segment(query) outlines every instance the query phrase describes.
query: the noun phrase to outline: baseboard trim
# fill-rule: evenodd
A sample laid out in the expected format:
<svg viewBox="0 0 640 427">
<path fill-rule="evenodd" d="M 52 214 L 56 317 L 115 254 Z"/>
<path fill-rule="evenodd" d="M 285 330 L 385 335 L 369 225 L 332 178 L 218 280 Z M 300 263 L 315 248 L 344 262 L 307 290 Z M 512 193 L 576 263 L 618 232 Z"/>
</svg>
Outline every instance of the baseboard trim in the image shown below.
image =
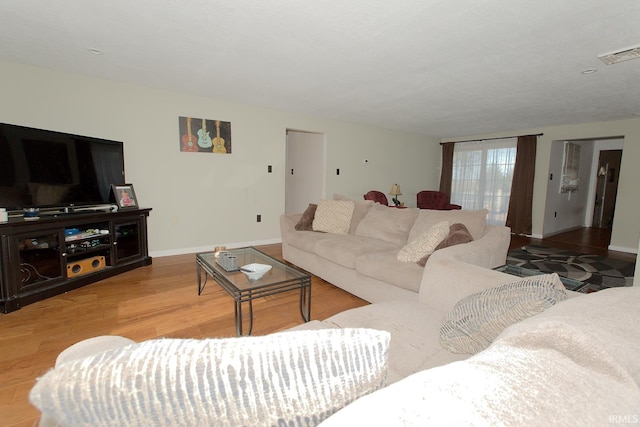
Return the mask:
<svg viewBox="0 0 640 427">
<path fill-rule="evenodd" d="M 637 254 L 638 250 L 637 248 L 630 248 L 612 245 L 608 245 L 608 250 L 620 252 L 624 252 L 628 253 Z"/>
<path fill-rule="evenodd" d="M 282 243 L 281 237 L 277 239 L 270 239 L 258 241 L 227 243 L 220 242 L 212 245 L 196 247 L 184 248 L 156 251 L 150 251 L 150 256 L 155 257 L 161 257 L 196 253 L 213 251 L 215 246 L 225 246 L 229 249 L 251 246 L 256 246 Z"/>
</svg>

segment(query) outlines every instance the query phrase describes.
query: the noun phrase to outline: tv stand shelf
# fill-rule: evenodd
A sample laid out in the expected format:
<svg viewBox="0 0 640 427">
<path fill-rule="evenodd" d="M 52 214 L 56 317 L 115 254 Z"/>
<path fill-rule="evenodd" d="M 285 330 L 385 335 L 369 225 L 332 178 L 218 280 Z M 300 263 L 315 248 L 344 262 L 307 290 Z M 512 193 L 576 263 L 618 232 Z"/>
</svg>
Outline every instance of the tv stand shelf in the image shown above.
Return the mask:
<svg viewBox="0 0 640 427">
<path fill-rule="evenodd" d="M 151 209 L 135 209 L 113 212 L 93 211 L 54 215 L 46 215 L 35 221 L 26 221 L 21 217 L 11 217 L 8 222 L 0 223 L 0 312 L 8 313 L 27 305 L 95 282 L 153 262 L 148 254 L 147 231 L 147 219 Z"/>
</svg>

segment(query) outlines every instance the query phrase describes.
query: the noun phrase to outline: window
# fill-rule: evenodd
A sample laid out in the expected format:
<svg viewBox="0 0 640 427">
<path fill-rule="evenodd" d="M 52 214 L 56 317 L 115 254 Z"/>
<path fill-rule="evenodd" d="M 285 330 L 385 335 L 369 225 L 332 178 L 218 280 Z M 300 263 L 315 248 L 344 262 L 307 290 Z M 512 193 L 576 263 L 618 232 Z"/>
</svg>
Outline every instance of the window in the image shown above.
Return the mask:
<svg viewBox="0 0 640 427">
<path fill-rule="evenodd" d="M 485 208 L 489 210 L 487 224 L 505 225 L 508 209 L 516 155 L 517 138 L 505 138 L 488 141 L 473 141 L 456 144 L 454 150 L 452 177 L 451 202 L 460 205 L 465 209 L 476 210 Z"/>
</svg>

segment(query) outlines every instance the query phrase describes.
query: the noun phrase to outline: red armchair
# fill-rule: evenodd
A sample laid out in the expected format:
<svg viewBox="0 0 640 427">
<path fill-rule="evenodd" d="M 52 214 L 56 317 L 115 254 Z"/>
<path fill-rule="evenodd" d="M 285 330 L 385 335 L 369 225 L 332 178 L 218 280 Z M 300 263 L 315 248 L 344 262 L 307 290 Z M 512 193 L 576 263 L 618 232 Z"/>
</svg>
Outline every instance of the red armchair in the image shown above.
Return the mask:
<svg viewBox="0 0 640 427">
<path fill-rule="evenodd" d="M 364 199 L 367 200 L 372 200 L 386 206 L 388 206 L 388 201 L 385 194 L 379 191 L 373 190 L 368 192 L 364 195 Z"/>
<path fill-rule="evenodd" d="M 424 190 L 417 193 L 417 207 L 421 209 L 444 210 L 461 210 L 461 205 L 451 204 L 449 196 L 448 194 L 437 191 L 428 191 Z"/>
</svg>

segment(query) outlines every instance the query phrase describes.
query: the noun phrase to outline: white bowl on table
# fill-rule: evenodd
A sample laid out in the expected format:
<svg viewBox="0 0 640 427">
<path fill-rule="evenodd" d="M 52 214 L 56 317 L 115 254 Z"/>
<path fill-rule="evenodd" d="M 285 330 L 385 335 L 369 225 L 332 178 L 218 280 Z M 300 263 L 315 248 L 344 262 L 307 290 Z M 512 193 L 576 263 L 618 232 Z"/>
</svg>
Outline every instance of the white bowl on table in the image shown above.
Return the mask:
<svg viewBox="0 0 640 427">
<path fill-rule="evenodd" d="M 251 280 L 257 280 L 263 277 L 272 267 L 271 265 L 268 265 L 256 263 L 251 263 L 240 267 L 240 271 L 241 271 Z"/>
</svg>

